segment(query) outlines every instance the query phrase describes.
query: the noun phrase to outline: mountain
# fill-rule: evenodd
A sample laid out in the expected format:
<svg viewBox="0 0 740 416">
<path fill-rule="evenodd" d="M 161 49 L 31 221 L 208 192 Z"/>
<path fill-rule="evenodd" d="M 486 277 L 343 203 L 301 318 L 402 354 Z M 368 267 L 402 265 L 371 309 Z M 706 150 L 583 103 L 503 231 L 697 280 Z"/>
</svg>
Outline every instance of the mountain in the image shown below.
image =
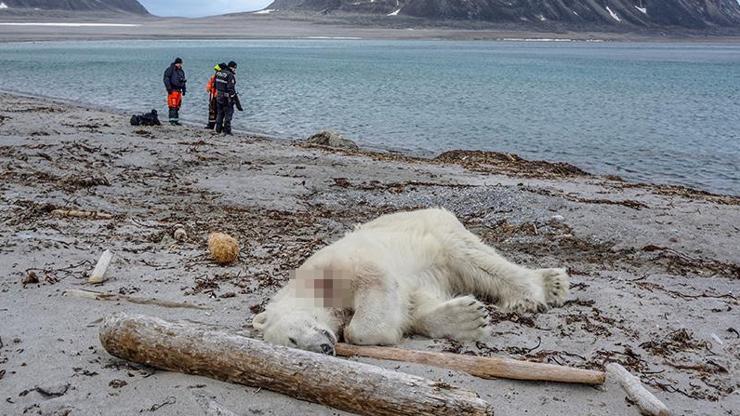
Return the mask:
<svg viewBox="0 0 740 416">
<path fill-rule="evenodd" d="M 323 14 L 342 13 L 416 17 L 434 20 L 472 20 L 494 22 L 520 23 L 538 25 L 553 23 L 575 26 L 649 27 L 662 27 L 669 26 L 699 29 L 710 27 L 740 27 L 740 0 L 275 0 L 267 9 L 286 11 L 317 12 Z"/>
<path fill-rule="evenodd" d="M 115 13 L 123 13 L 141 15 L 149 15 L 148 11 L 136 0 L 0 0 L 0 4 L 4 5 L 3 9 L 9 11 L 57 11 L 78 12 Z"/>
</svg>

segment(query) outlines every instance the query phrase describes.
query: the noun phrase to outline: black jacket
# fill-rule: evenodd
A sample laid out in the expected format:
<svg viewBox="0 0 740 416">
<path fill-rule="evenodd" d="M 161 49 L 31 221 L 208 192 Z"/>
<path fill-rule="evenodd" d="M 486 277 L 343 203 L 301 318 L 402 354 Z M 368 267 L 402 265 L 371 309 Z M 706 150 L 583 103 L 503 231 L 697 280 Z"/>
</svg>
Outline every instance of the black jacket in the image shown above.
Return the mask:
<svg viewBox="0 0 740 416">
<path fill-rule="evenodd" d="M 186 91 L 186 79 L 184 70 L 176 68 L 175 64 L 173 63 L 165 70 L 163 80 L 168 93 L 174 90 L 179 90 L 185 93 Z"/>
<path fill-rule="evenodd" d="M 215 74 L 215 85 L 216 89 L 220 95 L 226 94 L 227 96 L 232 97 L 236 95 L 236 91 L 235 87 L 236 83 L 235 73 L 231 69 L 227 67 L 228 68 L 223 68 Z"/>
</svg>

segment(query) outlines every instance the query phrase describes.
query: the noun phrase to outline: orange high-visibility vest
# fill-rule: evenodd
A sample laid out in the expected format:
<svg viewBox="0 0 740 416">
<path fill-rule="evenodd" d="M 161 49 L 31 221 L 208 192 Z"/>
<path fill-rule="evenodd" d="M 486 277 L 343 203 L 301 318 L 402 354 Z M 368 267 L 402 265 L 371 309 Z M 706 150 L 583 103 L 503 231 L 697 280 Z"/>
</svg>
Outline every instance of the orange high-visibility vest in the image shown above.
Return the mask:
<svg viewBox="0 0 740 416">
<path fill-rule="evenodd" d="M 215 76 L 214 74 L 209 80 L 206 85 L 205 89 L 211 98 L 212 97 L 216 96 L 217 91 L 215 87 Z"/>
</svg>

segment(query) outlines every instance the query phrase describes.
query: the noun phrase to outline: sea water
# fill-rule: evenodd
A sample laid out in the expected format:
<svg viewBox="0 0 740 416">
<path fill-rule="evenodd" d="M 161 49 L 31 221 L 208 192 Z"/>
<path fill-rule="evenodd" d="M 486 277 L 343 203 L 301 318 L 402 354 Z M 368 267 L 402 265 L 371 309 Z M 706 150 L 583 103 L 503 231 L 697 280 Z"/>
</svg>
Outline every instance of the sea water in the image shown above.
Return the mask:
<svg viewBox="0 0 740 416">
<path fill-rule="evenodd" d="M 162 73 L 175 56 L 184 58 L 189 87 L 180 117 L 206 125 L 207 101 L 204 87 L 216 62 L 238 61 L 238 88 L 246 111 L 235 115 L 235 128 L 288 139 L 303 138 L 322 129 L 334 129 L 362 145 L 431 155 L 452 149 L 473 149 L 512 152 L 527 158 L 569 162 L 594 173 L 615 174 L 630 180 L 689 185 L 711 191 L 740 195 L 740 44 L 652 43 L 399 41 L 303 39 L 293 40 L 52 42 L 0 44 L 0 88 L 116 108 L 132 113 L 158 109 L 165 120 L 167 115 Z"/>
</svg>

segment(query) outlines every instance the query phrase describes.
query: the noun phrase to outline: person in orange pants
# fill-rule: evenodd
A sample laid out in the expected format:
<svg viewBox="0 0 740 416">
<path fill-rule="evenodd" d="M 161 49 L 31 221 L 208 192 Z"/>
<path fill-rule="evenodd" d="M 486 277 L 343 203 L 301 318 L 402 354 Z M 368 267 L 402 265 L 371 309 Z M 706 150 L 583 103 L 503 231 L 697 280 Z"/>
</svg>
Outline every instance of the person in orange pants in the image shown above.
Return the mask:
<svg viewBox="0 0 740 416">
<path fill-rule="evenodd" d="M 206 128 L 208 130 L 213 130 L 216 124 L 217 112 L 217 90 L 215 86 L 215 73 L 209 80 L 206 85 L 205 89 L 208 94 L 209 104 L 209 115 L 208 122 Z M 214 66 L 214 70 L 217 74 L 221 69 L 226 67 L 226 63 L 222 63 Z"/>
<path fill-rule="evenodd" d="M 186 85 L 187 81 L 183 67 L 183 60 L 179 57 L 165 70 L 163 79 L 168 95 L 167 99 L 169 110 L 169 120 L 171 125 L 179 125 L 179 109 L 181 108 L 182 98 L 186 93 Z"/>
</svg>

